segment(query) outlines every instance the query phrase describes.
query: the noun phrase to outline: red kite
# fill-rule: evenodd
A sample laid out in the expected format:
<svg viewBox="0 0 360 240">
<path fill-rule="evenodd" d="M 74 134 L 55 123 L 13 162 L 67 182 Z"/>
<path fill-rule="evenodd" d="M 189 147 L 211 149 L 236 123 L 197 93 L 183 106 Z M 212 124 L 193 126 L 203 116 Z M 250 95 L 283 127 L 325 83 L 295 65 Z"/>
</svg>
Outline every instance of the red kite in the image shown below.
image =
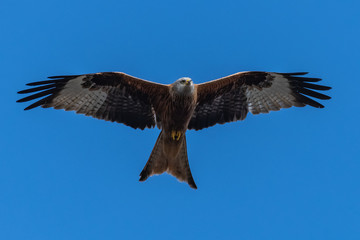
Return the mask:
<svg viewBox="0 0 360 240">
<path fill-rule="evenodd" d="M 197 188 L 192 176 L 188 161 L 185 132 L 189 129 L 200 130 L 218 124 L 240 120 L 244 120 L 249 111 L 253 114 L 266 113 L 293 106 L 300 107 L 307 105 L 318 108 L 325 107 L 307 96 L 319 99 L 330 99 L 330 97 L 313 90 L 330 90 L 330 87 L 314 84 L 322 79 L 302 77 L 307 73 L 242 72 L 201 84 L 194 84 L 190 78 L 184 77 L 177 80 L 172 84 L 165 85 L 143 80 L 120 72 L 105 72 L 101 73 L 66 76 L 57 76 L 49 77 L 50 80 L 30 83 L 26 85 L 35 87 L 18 92 L 21 94 L 34 93 L 17 101 L 22 102 L 42 98 L 24 109 L 28 110 L 40 106 L 46 108 L 51 107 L 68 111 L 72 110 L 78 113 L 109 121 L 121 123 L 134 128 L 151 128 L 157 126 L 161 131 L 147 163 L 140 174 L 140 181 L 144 181 L 150 176 L 166 172 L 174 176 L 179 180 L 187 182 L 192 188 Z"/>
</svg>

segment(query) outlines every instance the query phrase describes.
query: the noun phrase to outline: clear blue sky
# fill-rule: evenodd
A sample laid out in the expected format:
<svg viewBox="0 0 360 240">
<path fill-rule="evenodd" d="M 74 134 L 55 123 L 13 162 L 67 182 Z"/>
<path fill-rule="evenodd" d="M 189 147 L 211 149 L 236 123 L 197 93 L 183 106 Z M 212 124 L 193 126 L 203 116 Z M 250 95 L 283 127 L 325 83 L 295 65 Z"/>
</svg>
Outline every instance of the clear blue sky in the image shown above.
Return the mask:
<svg viewBox="0 0 360 240">
<path fill-rule="evenodd" d="M 360 161 L 359 100 L 360 18 L 358 1 L 265 1 L 164 1 L 97 1 L 51 0 L 25 1 L 2 0 L 0 4 L 0 40 L 1 96 L 2 108 L 0 144 L 0 239 L 8 240 L 151 239 L 245 239 L 249 240 L 360 239 Z M 330 101 L 322 101 L 326 109 L 293 108 L 258 116 L 249 115 L 245 121 L 217 126 L 200 131 L 189 131 L 187 140 L 190 165 L 198 187 L 196 191 L 166 174 L 151 178 L 145 183 L 138 182 L 138 176 L 147 160 L 159 133 L 159 129 L 135 130 L 123 125 L 103 121 L 59 110 L 37 108 L 31 111 L 23 111 L 25 104 L 14 103 L 19 97 L 16 92 L 24 88 L 27 82 L 45 80 L 47 76 L 89 73 L 104 71 L 121 71 L 145 79 L 162 83 L 170 83 L 182 76 L 188 76 L 198 83 L 246 70 L 276 71 L 280 72 L 309 71 L 311 77 L 322 77 L 324 85 L 332 86 Z"/>
</svg>

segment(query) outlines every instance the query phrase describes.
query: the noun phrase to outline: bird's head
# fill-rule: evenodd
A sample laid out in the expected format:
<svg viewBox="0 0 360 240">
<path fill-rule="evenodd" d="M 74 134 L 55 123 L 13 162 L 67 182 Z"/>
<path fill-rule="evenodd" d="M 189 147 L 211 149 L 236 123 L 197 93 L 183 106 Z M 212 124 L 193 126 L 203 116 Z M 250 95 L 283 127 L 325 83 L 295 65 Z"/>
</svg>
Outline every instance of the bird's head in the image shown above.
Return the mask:
<svg viewBox="0 0 360 240">
<path fill-rule="evenodd" d="M 173 86 L 173 88 L 176 93 L 185 95 L 192 94 L 194 89 L 194 85 L 192 79 L 188 77 L 183 77 L 177 80 L 172 84 Z"/>
</svg>

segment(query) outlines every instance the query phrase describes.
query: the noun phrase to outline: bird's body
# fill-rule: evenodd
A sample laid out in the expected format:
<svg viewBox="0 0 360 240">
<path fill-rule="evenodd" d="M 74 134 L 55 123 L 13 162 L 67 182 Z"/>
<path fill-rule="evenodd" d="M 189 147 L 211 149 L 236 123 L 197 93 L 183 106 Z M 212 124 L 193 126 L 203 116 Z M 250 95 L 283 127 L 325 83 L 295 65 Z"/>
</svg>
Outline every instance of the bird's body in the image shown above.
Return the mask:
<svg viewBox="0 0 360 240">
<path fill-rule="evenodd" d="M 196 186 L 191 174 L 188 162 L 187 154 L 186 139 L 185 133 L 196 106 L 196 90 L 192 81 L 190 78 L 180 78 L 177 81 L 170 85 L 168 99 L 164 100 L 170 104 L 164 105 L 165 109 L 161 109 L 157 112 L 162 124 L 162 130 L 155 145 L 152 153 L 146 165 L 140 175 L 140 181 L 143 181 L 153 174 L 160 174 L 166 171 L 180 179 L 189 183 L 191 187 L 196 188 Z"/>
<path fill-rule="evenodd" d="M 187 78 L 181 78 L 174 83 L 170 85 L 169 98 L 170 99 L 166 101 L 169 103 L 163 111 L 159 112 L 159 114 L 164 121 L 162 121 L 162 128 L 166 133 L 170 133 L 173 131 L 178 131 L 182 133 L 185 133 L 196 106 L 196 90 L 193 83 L 191 79 Z M 184 80 L 186 82 L 181 82 Z"/>
<path fill-rule="evenodd" d="M 22 102 L 44 97 L 26 108 L 26 110 L 39 106 L 70 110 L 97 118 L 122 123 L 131 127 L 143 129 L 157 126 L 161 131 L 147 163 L 140 174 L 140 181 L 144 181 L 151 175 L 167 172 L 181 181 L 185 181 L 193 188 L 197 188 L 192 176 L 188 161 L 186 141 L 186 130 L 191 129 L 199 130 L 218 124 L 245 119 L 248 112 L 255 114 L 275 111 L 293 106 L 301 107 L 308 105 L 319 108 L 324 106 L 305 95 L 320 99 L 330 99 L 330 97 L 312 90 L 327 90 L 331 88 L 311 83 L 317 82 L 321 79 L 302 77 L 305 73 L 240 72 L 223 78 L 201 84 L 194 84 L 190 78 L 181 78 L 169 85 L 164 85 L 143 80 L 123 73 L 113 72 L 68 76 L 60 76 L 50 77 L 51 80 L 31 83 L 27 85 L 36 87 L 21 91 L 18 93 L 35 93 L 17 101 Z"/>
</svg>

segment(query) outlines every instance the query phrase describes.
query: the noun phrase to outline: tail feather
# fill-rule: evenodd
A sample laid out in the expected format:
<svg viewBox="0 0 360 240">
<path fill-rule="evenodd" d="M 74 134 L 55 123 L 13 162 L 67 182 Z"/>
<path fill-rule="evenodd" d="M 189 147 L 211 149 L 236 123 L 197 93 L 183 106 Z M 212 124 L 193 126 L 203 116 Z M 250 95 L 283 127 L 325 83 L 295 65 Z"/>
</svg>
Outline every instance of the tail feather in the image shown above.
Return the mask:
<svg viewBox="0 0 360 240">
<path fill-rule="evenodd" d="M 192 188 L 197 189 L 197 187 L 192 176 L 188 160 L 187 150 L 186 137 L 184 136 L 179 153 L 177 157 L 171 161 L 169 161 L 169 164 L 167 172 L 176 177 L 179 181 L 183 181 L 188 183 Z"/>
<path fill-rule="evenodd" d="M 145 181 L 149 177 L 155 174 L 161 174 L 166 172 L 176 177 L 179 181 L 183 181 L 188 183 L 191 188 L 197 189 L 197 187 L 192 176 L 190 168 L 188 161 L 186 141 L 185 134 L 178 146 L 180 148 L 177 155 L 174 157 L 172 157 L 164 151 L 164 145 L 167 144 L 165 138 L 163 131 L 162 131 L 159 136 L 156 142 L 148 161 L 140 174 L 140 178 L 139 181 Z"/>
<path fill-rule="evenodd" d="M 155 174 L 160 174 L 166 171 L 168 165 L 167 160 L 164 156 L 163 150 L 164 146 L 163 135 L 163 131 L 161 131 L 149 158 L 145 166 L 140 174 L 140 178 L 139 181 L 144 181 L 149 177 Z"/>
</svg>

